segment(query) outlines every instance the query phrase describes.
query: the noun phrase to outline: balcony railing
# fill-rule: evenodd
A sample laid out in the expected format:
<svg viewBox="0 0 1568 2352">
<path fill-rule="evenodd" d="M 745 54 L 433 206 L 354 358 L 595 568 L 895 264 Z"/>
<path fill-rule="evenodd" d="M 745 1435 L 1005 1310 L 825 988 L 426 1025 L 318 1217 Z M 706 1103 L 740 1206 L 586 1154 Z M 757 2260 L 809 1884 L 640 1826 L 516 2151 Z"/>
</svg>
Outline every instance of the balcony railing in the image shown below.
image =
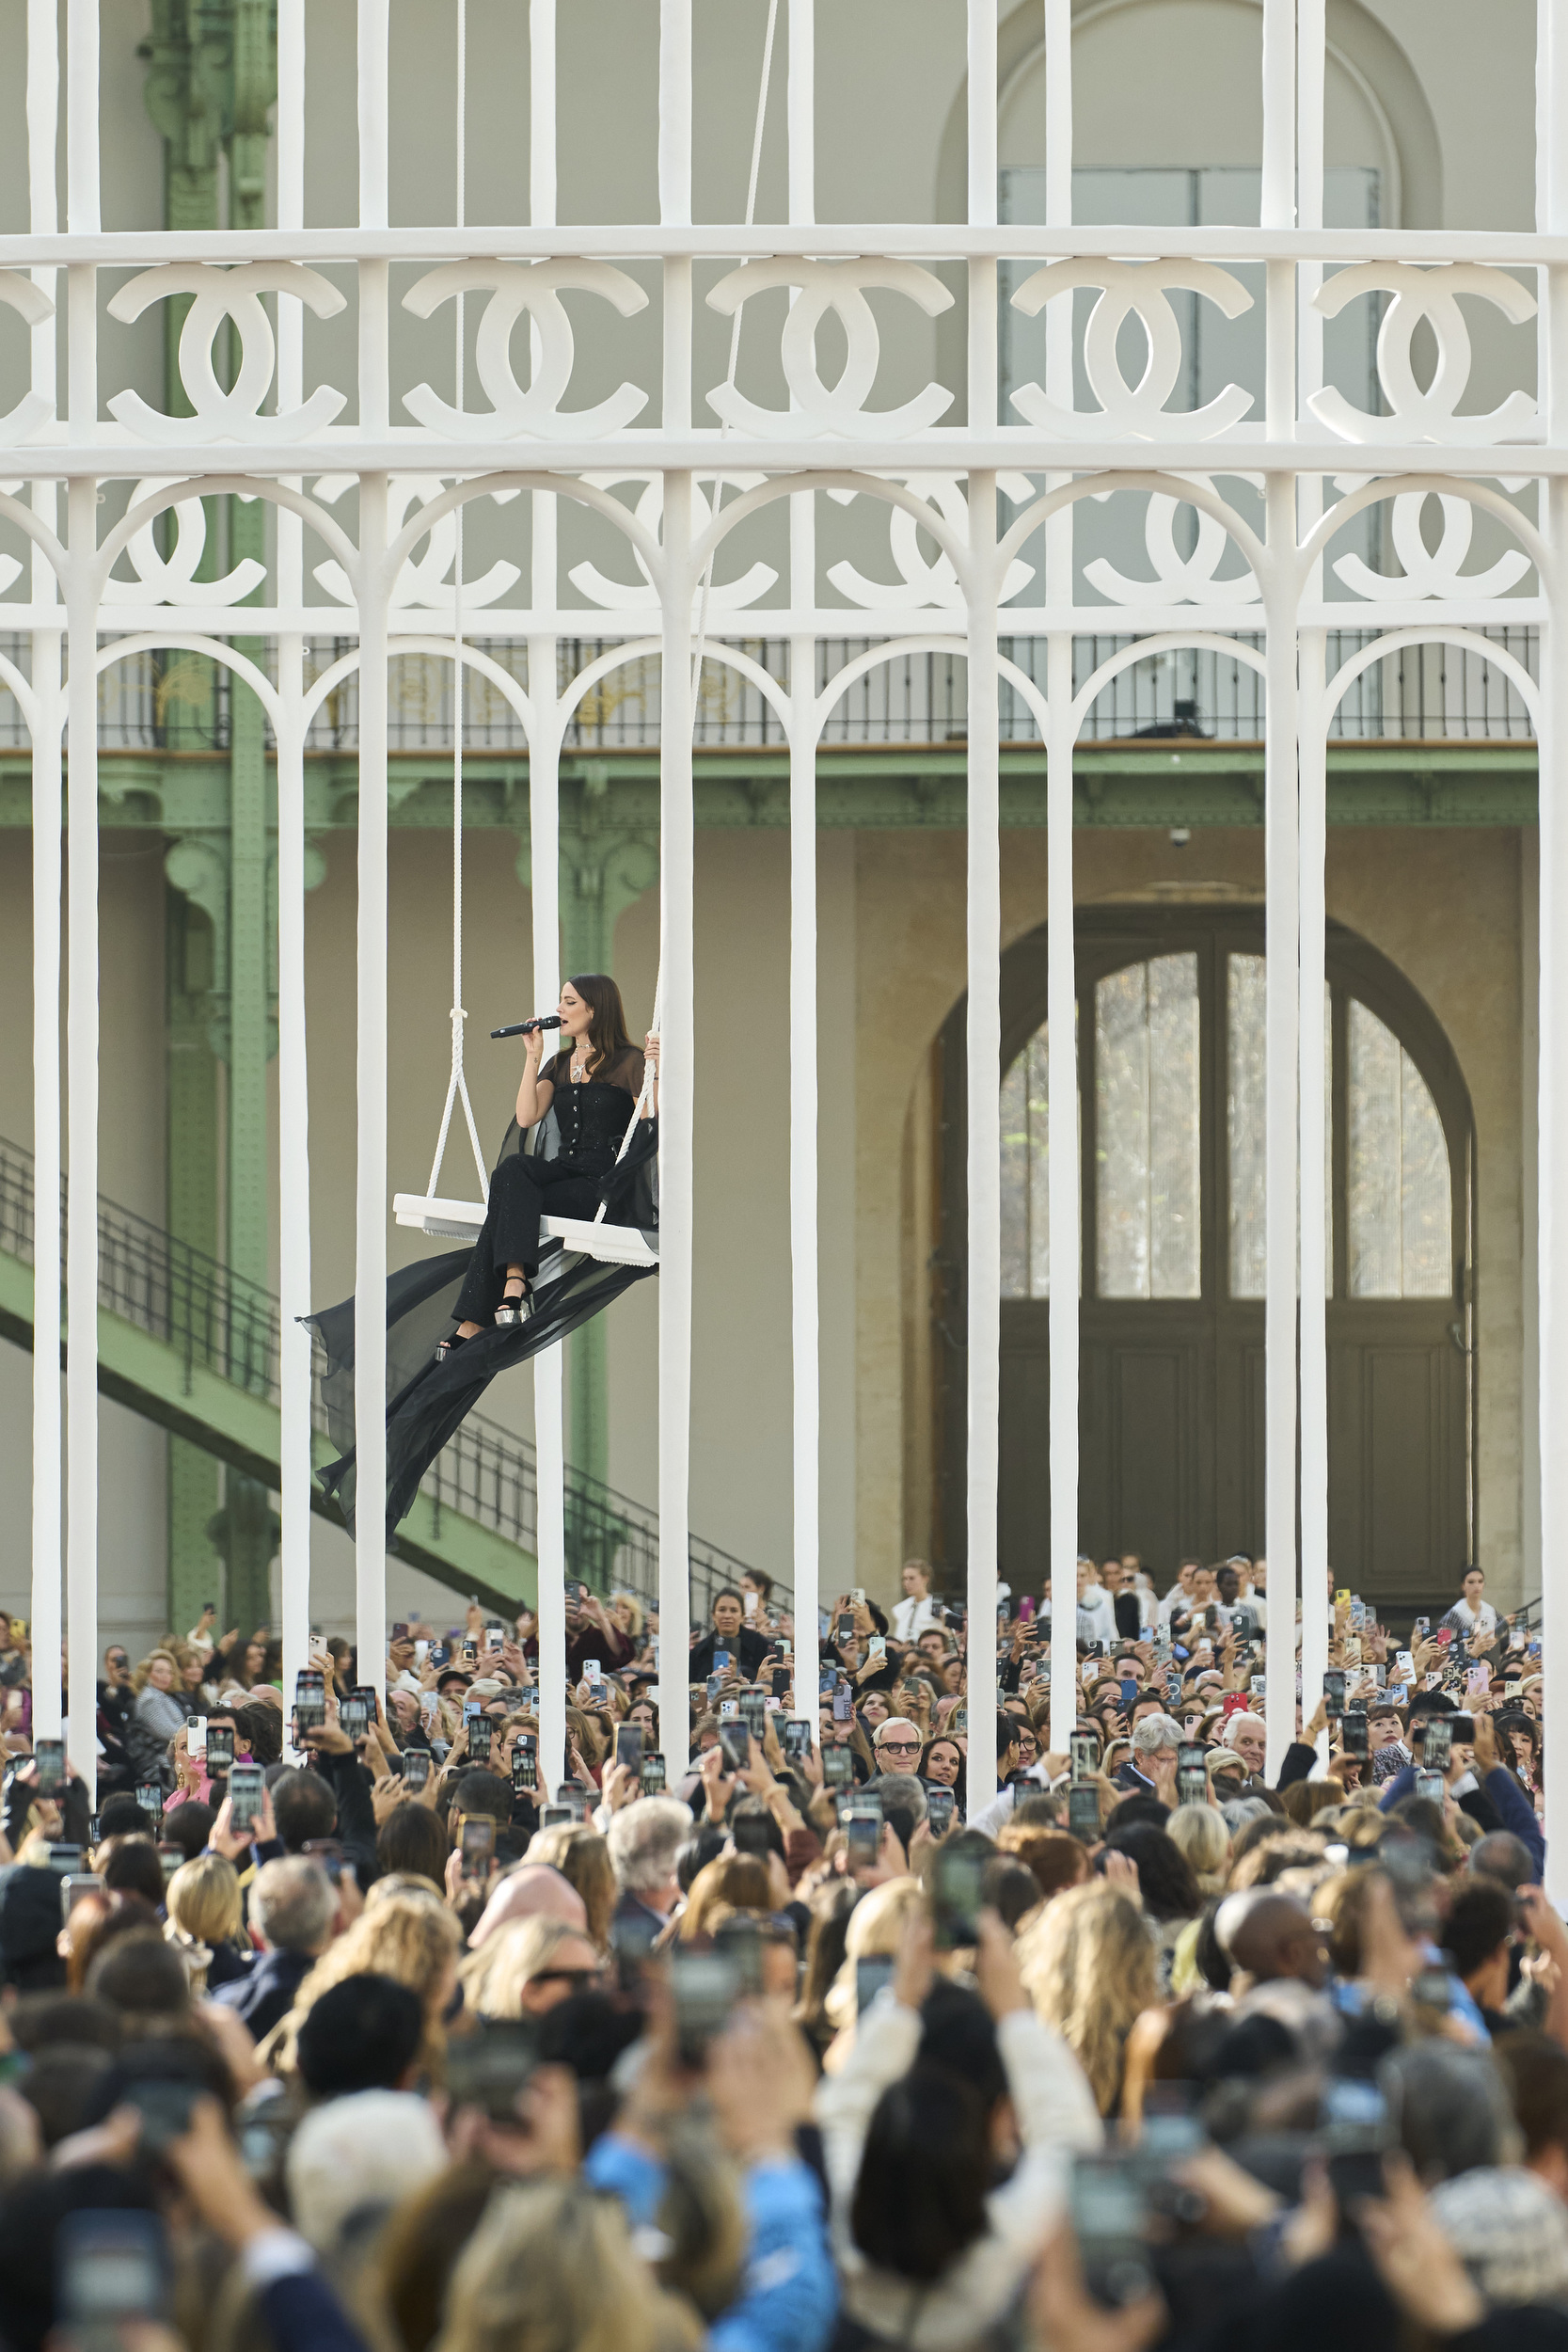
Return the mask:
<svg viewBox="0 0 1568 2352">
<path fill-rule="evenodd" d="M 1362 672 L 1336 708 L 1330 730 L 1335 740 L 1530 740 L 1534 730 L 1521 696 L 1502 672 L 1470 648 L 1405 646 Z M 1259 741 L 1265 732 L 1263 677 L 1241 658 L 1203 648 L 1154 653 L 1119 672 L 1089 708 L 1080 740 L 1098 743 L 1177 731 L 1219 741 Z M 100 741 L 103 750 L 226 749 L 230 736 L 229 676 L 197 654 L 148 651 L 110 666 L 100 684 Z M 821 734 L 824 747 L 961 744 L 966 738 L 965 663 L 956 653 L 898 654 L 859 676 L 836 704 Z M 659 742 L 659 660 L 640 657 L 607 675 L 581 703 L 564 739 L 569 751 L 653 748 Z M 393 751 L 451 751 L 454 722 L 451 663 L 410 654 L 392 662 L 389 741 Z M 700 748 L 783 747 L 784 732 L 756 686 L 711 659 L 704 667 L 695 739 Z M 469 672 L 466 687 L 464 746 L 470 753 L 527 753 L 524 727 L 498 685 Z M 357 678 L 351 674 L 325 700 L 308 738 L 312 751 L 355 751 L 358 739 Z M 1005 678 L 1000 711 L 1004 744 L 1037 744 L 1040 736 L 1023 695 Z M 1133 637 L 1110 633 L 1074 638 L 1075 687 Z M 1480 633 L 1539 675 L 1539 630 L 1492 625 Z M 873 639 L 822 640 L 816 649 L 818 691 Z M 1003 656 L 1044 687 L 1045 641 L 1025 636 L 1002 642 Z M 514 639 L 474 640 L 479 648 L 526 686 L 527 646 Z M 782 683 L 788 683 L 788 641 L 757 637 L 743 649 Z M 610 646 L 589 638 L 559 645 L 561 682 L 577 675 Z M 0 749 L 27 749 L 27 732 L 13 696 L 0 690 Z M 1327 675 L 1373 640 L 1375 632 L 1347 629 L 1328 633 Z M 354 644 L 349 638 L 309 641 L 307 675 L 321 675 Z M 0 638 L 0 648 L 25 672 L 28 640 Z"/>
<path fill-rule="evenodd" d="M 276 1405 L 279 1402 L 279 1301 L 208 1255 L 100 1195 L 98 1206 L 99 1306 L 179 1352 L 187 1372 L 198 1368 Z M 461 1513 L 531 1552 L 537 1548 L 536 1455 L 531 1443 L 471 1413 L 436 1460 L 422 1486 L 436 1509 Z M 599 1591 L 629 1590 L 650 1610 L 658 1607 L 658 1527 L 656 1514 L 576 1470 L 566 1475 L 566 1539 L 568 1566 Z M 34 1261 L 35 1207 L 33 1154 L 0 1138 L 0 1250 L 29 1264 Z M 745 1564 L 695 1535 L 689 1545 L 693 1621 L 705 1624 L 718 1590 L 737 1583 Z M 324 1360 L 318 1352 L 312 1376 L 312 1427 L 325 1433 L 328 1421 L 321 1387 Z M 66 1187 L 61 1185 L 62 1248 L 67 1216 Z M 781 1606 L 789 1607 L 789 1594 L 780 1586 Z"/>
</svg>

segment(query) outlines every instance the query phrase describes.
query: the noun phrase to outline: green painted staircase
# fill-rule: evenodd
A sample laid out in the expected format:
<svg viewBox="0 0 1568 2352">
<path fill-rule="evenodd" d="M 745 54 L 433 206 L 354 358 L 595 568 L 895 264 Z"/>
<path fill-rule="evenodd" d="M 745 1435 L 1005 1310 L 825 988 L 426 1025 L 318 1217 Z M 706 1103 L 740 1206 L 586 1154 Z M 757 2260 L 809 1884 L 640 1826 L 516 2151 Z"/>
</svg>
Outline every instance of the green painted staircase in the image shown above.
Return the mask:
<svg viewBox="0 0 1568 2352">
<path fill-rule="evenodd" d="M 101 1392 L 274 1489 L 279 1481 L 279 1300 L 215 1260 L 99 1196 L 98 1385 Z M 437 1458 L 398 1535 L 398 1555 L 464 1597 L 476 1594 L 486 1606 L 512 1611 L 536 1595 L 536 1463 L 532 1446 L 472 1413 Z M 576 1471 L 565 1480 L 568 1566 L 599 1590 L 625 1589 L 657 1606 L 657 1523 L 646 1508 Z M 32 1154 L 0 1138 L 0 1336 L 31 1352 L 34 1327 L 33 1261 L 35 1205 Z M 705 1622 L 714 1591 L 737 1581 L 744 1564 L 697 1537 L 690 1545 L 692 1613 Z M 338 1451 L 327 1437 L 317 1360 L 312 1403 L 314 1459 L 324 1463 Z M 341 1526 L 337 1506 L 313 1486 L 312 1508 Z"/>
</svg>

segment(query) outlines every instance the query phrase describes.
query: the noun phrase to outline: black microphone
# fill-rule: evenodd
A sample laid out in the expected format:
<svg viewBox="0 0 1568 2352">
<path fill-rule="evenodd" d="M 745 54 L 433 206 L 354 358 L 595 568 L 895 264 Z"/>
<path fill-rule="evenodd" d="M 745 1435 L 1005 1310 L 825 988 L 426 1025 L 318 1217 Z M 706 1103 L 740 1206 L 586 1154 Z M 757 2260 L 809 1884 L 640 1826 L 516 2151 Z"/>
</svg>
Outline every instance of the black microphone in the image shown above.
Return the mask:
<svg viewBox="0 0 1568 2352">
<path fill-rule="evenodd" d="M 494 1029 L 490 1034 L 494 1040 L 562 1027 L 562 1019 L 558 1013 L 531 1018 L 522 1023 Z"/>
</svg>

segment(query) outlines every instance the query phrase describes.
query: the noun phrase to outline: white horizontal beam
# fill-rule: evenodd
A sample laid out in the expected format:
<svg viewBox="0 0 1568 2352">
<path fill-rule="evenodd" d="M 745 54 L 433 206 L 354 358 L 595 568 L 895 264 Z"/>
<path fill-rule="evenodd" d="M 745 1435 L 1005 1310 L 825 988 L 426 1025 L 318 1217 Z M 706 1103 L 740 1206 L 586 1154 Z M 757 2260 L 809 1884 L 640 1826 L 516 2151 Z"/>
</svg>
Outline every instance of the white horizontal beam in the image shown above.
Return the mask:
<svg viewBox="0 0 1568 2352">
<path fill-rule="evenodd" d="M 531 227 L 507 225 L 170 231 L 145 230 L 103 233 L 0 236 L 0 265 L 25 268 L 95 262 L 118 269 L 191 261 L 219 262 L 286 259 L 320 264 L 475 258 L 747 259 L 800 256 L 830 259 L 887 255 L 907 258 L 1165 258 L 1179 254 L 1221 261 L 1313 261 L 1328 263 L 1398 259 L 1424 264 L 1473 261 L 1520 268 L 1568 261 L 1568 237 L 1519 230 L 1291 230 L 1132 224 L 1055 226 L 943 223 L 811 224 L 808 230 L 777 224 L 688 224 L 664 222 Z"/>
</svg>

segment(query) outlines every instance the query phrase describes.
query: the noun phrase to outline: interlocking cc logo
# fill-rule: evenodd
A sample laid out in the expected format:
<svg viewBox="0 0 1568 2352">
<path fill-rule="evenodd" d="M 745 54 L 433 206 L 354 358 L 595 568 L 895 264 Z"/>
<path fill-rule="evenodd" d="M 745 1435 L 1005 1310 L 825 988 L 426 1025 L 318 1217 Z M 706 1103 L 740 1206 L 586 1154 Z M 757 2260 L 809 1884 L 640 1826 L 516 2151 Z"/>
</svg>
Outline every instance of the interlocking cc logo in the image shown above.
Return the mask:
<svg viewBox="0 0 1568 2352">
<path fill-rule="evenodd" d="M 196 437 L 215 441 L 297 441 L 330 423 L 345 405 L 345 395 L 330 387 L 319 387 L 300 407 L 277 415 L 261 415 L 261 403 L 273 382 L 276 350 L 271 326 L 260 296 L 267 292 L 295 296 L 319 318 L 331 317 L 345 307 L 345 296 L 315 270 L 287 262 L 256 262 L 225 268 L 210 264 L 166 264 L 141 273 L 118 291 L 107 305 L 111 317 L 131 324 L 153 302 L 183 294 L 194 297 L 180 335 L 180 379 L 193 408 Z M 155 411 L 134 390 L 122 390 L 108 401 L 109 411 L 131 434 L 147 442 L 190 440 L 194 420 Z M 224 319 L 232 319 L 241 338 L 241 364 L 231 391 L 222 389 L 213 367 L 213 343 Z"/>
<path fill-rule="evenodd" d="M 1033 318 L 1049 301 L 1083 286 L 1101 289 L 1085 331 L 1083 358 L 1091 389 L 1101 405 L 1098 412 L 1063 409 L 1050 400 L 1037 382 L 1013 391 L 1012 403 L 1028 421 L 1059 435 L 1093 438 L 1120 437 L 1209 439 L 1235 424 L 1253 405 L 1252 395 L 1232 382 L 1206 405 L 1191 412 L 1166 413 L 1164 405 L 1178 382 L 1182 361 L 1182 335 L 1166 295 L 1170 288 L 1199 294 L 1233 319 L 1251 307 L 1252 297 L 1233 276 L 1215 265 L 1190 260 L 1128 263 L 1091 259 L 1051 263 L 1031 276 L 1013 296 L 1013 306 Z M 1116 352 L 1122 323 L 1134 313 L 1143 326 L 1148 349 L 1146 369 L 1136 387 L 1126 383 Z"/>
<path fill-rule="evenodd" d="M 953 394 L 934 382 L 902 406 L 879 412 L 864 409 L 879 364 L 879 340 L 874 313 L 865 299 L 865 291 L 879 289 L 903 294 L 932 318 L 950 307 L 954 297 L 930 272 L 913 263 L 884 258 L 832 263 L 784 258 L 731 271 L 706 296 L 710 308 L 730 316 L 753 294 L 780 288 L 800 289 L 783 328 L 780 359 L 797 408 L 794 412 L 772 411 L 753 404 L 728 384 L 710 389 L 707 403 L 723 421 L 752 435 L 768 435 L 783 428 L 795 435 L 867 438 L 908 436 L 929 428 L 951 405 Z M 815 346 L 817 329 L 830 309 L 841 320 L 848 351 L 842 374 L 832 389 L 820 380 Z"/>
<path fill-rule="evenodd" d="M 491 291 L 477 331 L 475 354 L 480 383 L 492 403 L 492 413 L 461 411 L 441 401 L 427 382 L 404 394 L 404 405 L 422 425 L 449 439 L 507 438 L 525 434 L 546 438 L 599 437 L 622 429 L 646 405 L 647 394 L 628 382 L 593 408 L 562 413 L 559 405 L 573 373 L 575 347 L 570 320 L 559 295 L 563 289 L 601 294 L 626 318 L 645 308 L 648 295 L 626 274 L 601 262 L 560 259 L 530 264 L 479 261 L 453 262 L 428 273 L 404 297 L 404 307 L 422 319 L 463 292 Z M 538 334 L 531 380 L 526 390 L 515 379 L 510 353 L 512 332 L 525 310 Z"/>
<path fill-rule="evenodd" d="M 1385 290 L 1395 295 L 1381 323 L 1377 343 L 1378 380 L 1393 414 L 1379 418 L 1352 405 L 1335 387 L 1321 389 L 1308 396 L 1308 405 L 1324 425 L 1350 440 L 1361 442 L 1419 439 L 1482 444 L 1523 436 L 1537 421 L 1536 402 L 1517 389 L 1496 409 L 1484 415 L 1456 415 L 1455 408 L 1468 383 L 1472 346 L 1456 297 L 1465 294 L 1484 298 L 1516 325 L 1527 321 L 1538 308 L 1528 290 L 1503 270 L 1478 264 L 1448 264 L 1430 268 L 1379 261 L 1343 269 L 1329 278 L 1314 297 L 1315 307 L 1331 318 L 1360 294 Z M 1411 336 L 1421 319 L 1429 320 L 1438 346 L 1437 365 L 1426 391 L 1418 385 L 1411 360 Z"/>
</svg>

